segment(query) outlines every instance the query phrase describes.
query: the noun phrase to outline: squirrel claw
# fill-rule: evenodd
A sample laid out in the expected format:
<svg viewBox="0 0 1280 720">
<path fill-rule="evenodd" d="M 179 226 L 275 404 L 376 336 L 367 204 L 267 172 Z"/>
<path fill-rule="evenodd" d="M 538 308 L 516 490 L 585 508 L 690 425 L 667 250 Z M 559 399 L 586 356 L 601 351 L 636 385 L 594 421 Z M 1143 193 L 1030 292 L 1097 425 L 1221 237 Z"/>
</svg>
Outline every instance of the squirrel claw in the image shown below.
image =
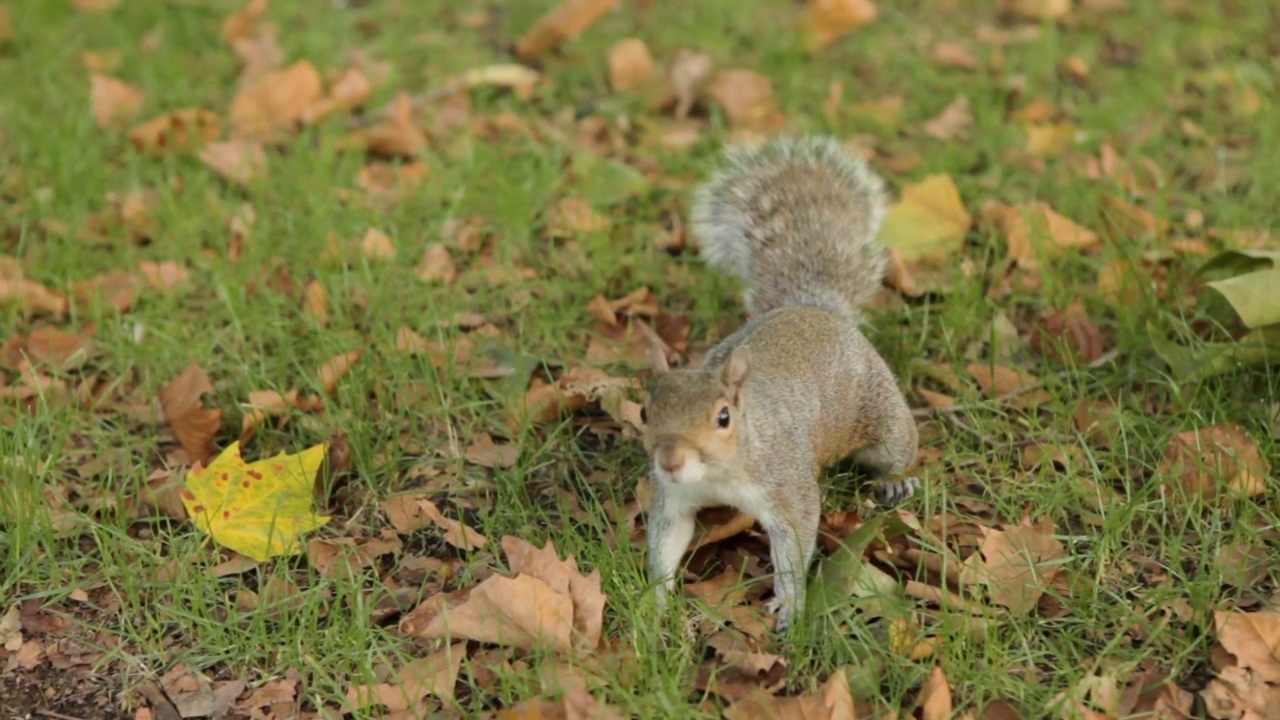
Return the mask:
<svg viewBox="0 0 1280 720">
<path fill-rule="evenodd" d="M 896 505 L 910 497 L 922 486 L 918 478 L 911 476 L 883 482 L 880 486 L 878 494 L 881 505 L 892 506 Z"/>
</svg>

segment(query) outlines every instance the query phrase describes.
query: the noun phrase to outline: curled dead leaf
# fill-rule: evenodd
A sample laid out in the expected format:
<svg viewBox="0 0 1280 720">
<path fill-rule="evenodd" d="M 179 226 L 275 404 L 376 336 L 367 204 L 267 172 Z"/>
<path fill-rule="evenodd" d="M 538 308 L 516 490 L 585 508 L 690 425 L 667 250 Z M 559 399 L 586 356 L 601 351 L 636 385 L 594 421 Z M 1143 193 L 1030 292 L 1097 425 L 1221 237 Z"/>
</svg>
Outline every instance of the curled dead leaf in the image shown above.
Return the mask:
<svg viewBox="0 0 1280 720">
<path fill-rule="evenodd" d="M 232 100 L 228 111 L 235 133 L 241 137 L 254 136 L 265 136 L 278 129 L 292 129 L 294 124 L 300 122 L 305 112 L 322 97 L 322 80 L 318 71 L 307 60 L 301 60 L 284 69 L 266 73 L 248 83 L 240 89 Z"/>
<path fill-rule="evenodd" d="M 205 108 L 183 108 L 164 114 L 135 127 L 129 133 L 130 142 L 138 152 L 153 156 L 184 152 L 199 148 L 215 139 L 221 132 L 220 122 L 215 114 Z"/>
<path fill-rule="evenodd" d="M 245 187 L 249 186 L 254 178 L 264 174 L 267 167 L 267 156 L 262 146 L 258 143 L 242 139 L 236 139 L 224 142 L 212 143 L 199 150 L 198 157 L 220 175 Z"/>
<path fill-rule="evenodd" d="M 959 95 L 939 113 L 939 115 L 924 124 L 923 129 L 926 134 L 938 140 L 946 141 L 962 139 L 968 136 L 973 126 L 974 118 L 967 96 Z"/>
<path fill-rule="evenodd" d="M 141 89 L 114 78 L 95 72 L 90 75 L 90 90 L 92 110 L 95 121 L 100 128 L 105 129 L 131 121 L 138 115 L 145 101 L 145 92 Z"/>
<path fill-rule="evenodd" d="M 319 378 L 325 393 L 331 395 L 335 392 L 337 384 L 350 370 L 351 366 L 358 362 L 364 351 L 357 349 L 340 354 L 323 363 L 319 369 Z"/>
<path fill-rule="evenodd" d="M 646 44 L 640 38 L 624 38 L 616 43 L 610 50 L 607 58 L 609 68 L 611 85 L 615 91 L 624 91 L 643 85 L 651 78 L 654 68 L 654 60 Z"/>
<path fill-rule="evenodd" d="M 193 462 L 206 463 L 213 453 L 212 439 L 219 429 L 223 413 L 221 409 L 209 409 L 204 407 L 202 395 L 206 393 L 212 394 L 214 390 L 207 373 L 202 367 L 193 363 L 186 368 L 183 373 L 159 389 L 159 398 L 163 414 L 184 449 Z"/>
<path fill-rule="evenodd" d="M 521 37 L 516 46 L 516 55 L 523 61 L 529 61 L 556 49 L 565 43 L 577 37 L 617 5 L 618 0 L 562 0 L 562 2 L 544 15 Z"/>
<path fill-rule="evenodd" d="M 827 46 L 851 30 L 869 23 L 876 18 L 877 10 L 873 0 L 808 0 L 808 16 L 810 35 L 808 42 L 815 49 Z"/>
<path fill-rule="evenodd" d="M 777 107 L 773 96 L 772 81 L 768 77 L 747 69 L 726 69 L 718 72 L 707 89 L 708 96 L 723 109 L 731 125 L 738 128 L 757 131 L 769 131 L 779 129 L 785 122 L 785 118 Z"/>
<path fill-rule="evenodd" d="M 1180 492 L 1210 500 L 1225 496 L 1252 497 L 1265 491 L 1271 470 L 1270 465 L 1261 455 L 1251 437 L 1238 425 L 1222 424 L 1181 432 L 1171 438 L 1156 472 L 1163 482 L 1162 493 Z"/>
</svg>

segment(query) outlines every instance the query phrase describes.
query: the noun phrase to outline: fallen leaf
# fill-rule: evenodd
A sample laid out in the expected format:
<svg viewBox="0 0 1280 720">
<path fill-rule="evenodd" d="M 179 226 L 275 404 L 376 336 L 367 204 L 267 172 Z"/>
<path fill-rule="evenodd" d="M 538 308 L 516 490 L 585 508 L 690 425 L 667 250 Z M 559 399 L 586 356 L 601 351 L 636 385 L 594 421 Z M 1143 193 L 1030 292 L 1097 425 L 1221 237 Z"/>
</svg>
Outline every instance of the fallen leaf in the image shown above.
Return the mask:
<svg viewBox="0 0 1280 720">
<path fill-rule="evenodd" d="M 905 185 L 902 191 L 902 198 L 888 210 L 879 237 L 884 244 L 898 253 L 904 262 L 910 263 L 923 259 L 944 260 L 960 247 L 973 221 L 961 199 L 957 188 L 948 174 L 929 175 L 919 182 Z"/>
<path fill-rule="evenodd" d="M 876 18 L 877 10 L 873 0 L 808 0 L 808 14 L 811 36 L 809 43 L 812 48 L 821 48 L 830 44 L 853 29 L 868 24 Z"/>
<path fill-rule="evenodd" d="M 593 696 L 583 688 L 573 688 L 565 692 L 563 697 L 557 701 L 535 698 L 523 701 L 512 707 L 496 711 L 496 720 L 624 720 L 626 716 Z"/>
<path fill-rule="evenodd" d="M 1066 362 L 1069 357 L 1087 364 L 1102 356 L 1105 349 L 1105 338 L 1097 322 L 1090 318 L 1082 303 L 1077 299 L 1064 309 L 1043 314 L 1031 334 L 1030 343 L 1035 350 L 1060 362 Z"/>
<path fill-rule="evenodd" d="M 646 44 L 640 38 L 624 38 L 616 43 L 610 50 L 607 58 L 610 76 L 610 83 L 615 91 L 625 91 L 641 86 L 649 80 L 654 70 L 654 60 Z"/>
<path fill-rule="evenodd" d="M 1171 438 L 1156 471 L 1156 477 L 1163 480 L 1162 492 L 1170 492 L 1176 490 L 1208 500 L 1224 495 L 1250 497 L 1265 492 L 1271 469 L 1269 463 L 1262 457 L 1253 440 L 1242 428 L 1233 424 L 1221 424 L 1178 433 Z"/>
<path fill-rule="evenodd" d="M 737 128 L 756 131 L 766 131 L 778 129 L 785 123 L 785 118 L 777 107 L 773 96 L 772 83 L 768 77 L 747 69 L 725 69 L 717 73 L 707 89 L 708 96 L 723 109 L 731 125 Z"/>
<path fill-rule="evenodd" d="M 81 53 L 81 62 L 84 67 L 92 72 L 104 74 L 110 73 L 119 67 L 123 60 L 123 53 L 118 50 L 111 49 L 107 50 L 86 50 Z M 4 10 L 0 10 L 1 15 Z"/>
<path fill-rule="evenodd" d="M 1016 206 L 993 206 L 991 213 L 1008 244 L 1008 261 L 1021 267 L 1036 268 L 1040 257 L 1056 257 L 1070 250 L 1083 250 L 1098 246 L 1101 238 L 1095 233 L 1054 212 L 1046 203 L 1037 201 L 1029 204 Z"/>
<path fill-rule="evenodd" d="M 1075 137 L 1077 130 L 1073 124 L 1069 123 L 1035 124 L 1029 123 L 1023 127 L 1026 134 L 1026 151 L 1037 157 L 1048 157 L 1060 155 L 1067 149 Z"/>
<path fill-rule="evenodd" d="M 833 673 L 816 694 L 790 697 L 774 697 L 762 688 L 756 688 L 748 697 L 733 703 L 724 710 L 725 720 L 855 720 L 858 716 L 855 712 L 853 699 L 850 692 L 848 677 L 843 668 Z"/>
<path fill-rule="evenodd" d="M 486 467 L 512 467 L 519 458 L 519 448 L 512 444 L 496 445 L 489 434 L 481 432 L 465 452 L 466 458 L 473 463 Z"/>
<path fill-rule="evenodd" d="M 220 122 L 215 114 L 203 108 L 184 108 L 164 114 L 133 128 L 129 133 L 131 144 L 139 152 L 153 156 L 184 152 L 199 148 L 215 139 L 221 132 Z"/>
<path fill-rule="evenodd" d="M 0 5 L 0 45 L 4 45 L 12 43 L 14 36 L 11 15 L 11 13 L 7 5 Z"/>
<path fill-rule="evenodd" d="M 245 187 L 249 186 L 255 177 L 259 177 L 265 174 L 268 162 L 266 152 L 260 144 L 246 139 L 234 139 L 228 141 L 208 144 L 199 151 L 198 155 L 201 160 L 219 174 Z"/>
<path fill-rule="evenodd" d="M 295 455 L 281 454 L 252 463 L 245 463 L 241 457 L 238 442 L 234 442 L 205 468 L 198 461 L 188 474 L 181 497 L 194 525 L 219 543 L 260 562 L 275 556 L 301 553 L 300 535 L 328 523 L 329 517 L 316 515 L 312 507 L 315 477 L 325 457 L 326 445 L 321 443 Z"/>
<path fill-rule="evenodd" d="M 193 363 L 177 378 L 159 389 L 159 398 L 163 414 L 189 457 L 196 462 L 202 462 L 208 459 L 213 451 L 212 439 L 219 429 L 223 413 L 221 409 L 208 409 L 203 406 L 202 394 L 212 394 L 214 389 L 205 370 L 198 365 Z"/>
<path fill-rule="evenodd" d="M 445 517 L 434 503 L 424 493 L 393 496 L 380 504 L 392 525 L 398 532 L 407 533 L 432 524 L 443 530 L 445 540 L 451 545 L 463 550 L 474 550 L 485 546 L 488 541 L 484 535 L 462 523 Z"/>
<path fill-rule="evenodd" d="M 304 285 L 303 307 L 305 312 L 316 319 L 317 323 L 323 327 L 327 325 L 329 320 L 330 306 L 327 291 L 322 283 L 317 279 L 312 278 Z"/>
<path fill-rule="evenodd" d="M 426 639 L 447 638 L 465 638 L 517 648 L 529 651 L 542 644 L 557 652 L 566 653 L 572 652 L 573 602 L 569 595 L 557 593 L 540 579 L 527 575 L 512 577 L 493 575 L 472 589 L 460 604 L 451 606 L 447 604 L 423 626 L 418 627 L 410 615 L 401 625 L 403 631 Z"/>
<path fill-rule="evenodd" d="M 99 128 L 106 129 L 131 121 L 138 115 L 145 101 L 145 92 L 141 89 L 111 77 L 94 72 L 90 77 L 90 90 L 93 115 Z"/>
<path fill-rule="evenodd" d="M 10 652 L 16 652 L 22 647 L 23 643 L 22 625 L 20 619 L 21 612 L 19 603 L 14 602 L 10 605 L 3 616 L 0 616 L 0 645 Z"/>
<path fill-rule="evenodd" d="M 376 538 L 364 537 L 359 538 L 313 539 L 307 542 L 307 555 L 309 563 L 325 577 L 357 580 L 359 571 L 373 566 L 381 555 L 400 552 L 403 548 L 403 544 L 393 533 L 387 533 L 387 537 Z"/>
<path fill-rule="evenodd" d="M 79 302 L 90 303 L 93 298 L 100 298 L 119 311 L 124 312 L 131 307 L 137 296 L 140 283 L 134 274 L 123 272 L 109 272 L 76 283 L 73 287 L 73 291 Z"/>
<path fill-rule="evenodd" d="M 556 49 L 565 43 L 577 37 L 617 5 L 618 0 L 565 0 L 542 16 L 519 40 L 516 46 L 516 56 L 523 61 L 529 61 Z"/>
<path fill-rule="evenodd" d="M 936 44 L 931 51 L 932 58 L 939 63 L 965 70 L 971 71 L 979 69 L 979 61 L 962 43 L 951 41 L 944 41 Z"/>
<path fill-rule="evenodd" d="M 48 327 L 41 327 L 31 331 L 25 342 L 27 355 L 35 362 L 61 370 L 78 369 L 89 359 L 94 348 L 93 331 L 91 327 L 77 333 L 67 332 Z"/>
<path fill-rule="evenodd" d="M 578 197 L 566 197 L 559 202 L 551 209 L 547 220 L 549 233 L 557 237 L 565 237 L 580 233 L 598 232 L 608 228 L 610 224 L 609 218 L 596 212 L 585 199 Z"/>
<path fill-rule="evenodd" d="M 396 250 L 389 237 L 384 233 L 374 228 L 370 228 L 363 237 L 361 243 L 361 248 L 365 256 L 371 260 L 389 260 L 395 258 Z"/>
<path fill-rule="evenodd" d="M 353 685 L 347 690 L 346 699 L 353 709 L 362 709 L 378 703 L 391 711 L 404 711 L 416 708 L 426 695 L 433 695 L 447 702 L 452 700 L 463 660 L 466 656 L 466 643 L 456 643 L 406 665 L 397 672 L 394 681 L 367 685 Z"/>
<path fill-rule="evenodd" d="M 454 266 L 448 249 L 441 243 L 432 243 L 425 251 L 415 270 L 415 275 L 420 279 L 427 282 L 441 281 L 447 285 L 457 280 L 458 272 Z"/>
<path fill-rule="evenodd" d="M 554 543 L 550 539 L 541 550 L 525 540 L 512 536 L 504 536 L 500 542 L 512 573 L 530 575 L 543 581 L 555 592 L 569 595 L 573 602 L 573 646 L 579 650 L 590 651 L 599 646 L 603 625 L 603 612 L 608 597 L 601 592 L 601 575 L 598 568 L 587 575 L 580 574 L 575 557 L 569 556 L 562 561 L 557 554 Z"/>
<path fill-rule="evenodd" d="M 350 141 L 352 145 L 375 154 L 385 156 L 401 156 L 414 159 L 426 147 L 428 141 L 425 132 L 416 126 L 413 121 L 413 99 L 405 93 L 400 93 L 393 101 L 387 114 L 378 125 L 355 132 Z"/>
<path fill-rule="evenodd" d="M 72 0 L 72 4 L 75 9 L 83 13 L 94 15 L 107 13 L 119 6 L 121 0 Z"/>
<path fill-rule="evenodd" d="M 372 91 L 372 87 L 367 77 L 357 68 L 348 68 L 332 85 L 326 95 L 306 109 L 299 118 L 306 124 L 313 124 L 336 111 L 355 109 L 367 101 Z"/>
<path fill-rule="evenodd" d="M 1029 20 L 1059 20 L 1066 16 L 1071 6 L 1071 0 L 1002 0 L 1002 9 L 1022 19 Z"/>
<path fill-rule="evenodd" d="M 352 365 L 359 360 L 364 350 L 353 350 L 335 356 L 321 365 L 319 371 L 320 382 L 326 394 L 332 395 L 335 391 L 337 384 L 349 371 Z"/>
<path fill-rule="evenodd" d="M 948 680 L 942 668 L 936 666 L 920 690 L 921 720 L 948 720 L 952 717 L 953 707 L 951 688 Z"/>
<path fill-rule="evenodd" d="M 307 60 L 300 60 L 287 68 L 267 73 L 243 86 L 233 98 L 228 111 L 235 133 L 241 137 L 265 135 L 282 128 L 292 129 L 293 124 L 300 122 L 304 113 L 322 97 L 322 81 L 319 73 Z"/>
<path fill-rule="evenodd" d="M 936 139 L 946 141 L 966 138 L 973 127 L 974 119 L 967 96 L 960 95 L 944 108 L 939 115 L 924 124 L 923 128 L 926 134 Z"/>
<path fill-rule="evenodd" d="M 1054 524 L 1048 519 L 1037 525 L 1031 525 L 1028 520 L 1003 530 L 982 527 L 983 540 L 977 550 L 965 560 L 959 575 L 964 584 L 980 584 L 985 586 L 992 601 L 1007 608 L 1014 615 L 1021 616 L 1031 611 L 1054 578 L 1062 572 L 1063 566 L 1055 561 L 1064 556 L 1064 549 L 1060 542 L 1053 538 Z"/>
<path fill-rule="evenodd" d="M 161 262 L 145 261 L 139 262 L 139 270 L 148 283 L 155 289 L 163 291 L 170 291 L 181 285 L 189 279 L 191 272 L 182 263 L 172 260 L 167 260 Z"/>
</svg>

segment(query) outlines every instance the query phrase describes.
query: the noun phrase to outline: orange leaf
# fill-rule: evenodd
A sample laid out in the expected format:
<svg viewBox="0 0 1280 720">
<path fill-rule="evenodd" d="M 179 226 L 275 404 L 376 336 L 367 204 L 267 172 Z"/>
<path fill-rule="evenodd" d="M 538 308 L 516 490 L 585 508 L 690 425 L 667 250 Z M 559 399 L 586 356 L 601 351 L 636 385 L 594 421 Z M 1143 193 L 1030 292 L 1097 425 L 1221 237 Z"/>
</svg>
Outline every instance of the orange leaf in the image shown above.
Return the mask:
<svg viewBox="0 0 1280 720">
<path fill-rule="evenodd" d="M 598 567 L 587 576 L 580 573 L 575 559 L 571 556 L 562 561 L 557 554 L 554 543 L 549 539 L 541 550 L 523 539 L 512 536 L 503 536 L 501 543 L 512 573 L 530 575 L 543 581 L 557 593 L 569 595 L 573 602 L 574 647 L 580 650 L 591 651 L 599 645 L 603 624 L 603 611 L 608 598 L 601 592 L 601 576 Z"/>
<path fill-rule="evenodd" d="M 941 667 L 936 667 L 920 690 L 921 714 L 922 720 L 947 720 L 952 717 L 953 705 L 950 685 Z"/>
<path fill-rule="evenodd" d="M 1157 469 L 1157 476 L 1164 479 L 1163 493 L 1176 489 L 1209 500 L 1225 495 L 1252 497 L 1265 491 L 1271 468 L 1266 459 L 1262 457 L 1251 437 L 1239 425 L 1223 424 L 1181 432 L 1171 438 Z"/>
<path fill-rule="evenodd" d="M 446 701 L 452 700 L 462 661 L 466 656 L 466 643 L 457 643 L 437 651 L 426 657 L 411 662 L 397 672 L 393 681 L 368 685 L 353 685 L 347 690 L 346 699 L 357 709 L 380 703 L 392 712 L 422 709 L 422 713 L 414 712 L 412 717 L 424 717 L 426 710 L 420 706 L 424 696 L 433 695 Z"/>
<path fill-rule="evenodd" d="M 608 59 L 611 85 L 615 91 L 624 91 L 643 85 L 651 78 L 654 68 L 654 60 L 646 44 L 638 38 L 624 38 L 616 43 L 609 52 Z"/>
<path fill-rule="evenodd" d="M 220 132 L 220 123 L 216 115 L 204 108 L 186 108 L 164 114 L 133 128 L 129 133 L 130 140 L 136 151 L 155 156 L 186 151 L 200 147 L 216 138 Z"/>
<path fill-rule="evenodd" d="M 551 10 L 540 18 L 519 40 L 516 47 L 516 54 L 524 62 L 556 49 L 566 42 L 576 38 L 616 5 L 619 0 L 564 0 L 561 4 Z"/>
<path fill-rule="evenodd" d="M 415 270 L 415 274 L 419 279 L 429 282 L 439 280 L 446 284 L 452 283 L 456 280 L 458 273 L 452 262 L 448 249 L 441 243 L 432 243 L 425 251 Z"/>
<path fill-rule="evenodd" d="M 180 376 L 160 388 L 159 397 L 163 414 L 184 449 L 193 461 L 202 462 L 208 459 L 213 452 L 212 439 L 219 429 L 222 417 L 222 409 L 205 409 L 201 395 L 208 393 L 212 394 L 214 389 L 205 370 L 196 364 L 191 364 Z"/>
<path fill-rule="evenodd" d="M 221 175 L 243 186 L 249 186 L 254 177 L 264 174 L 267 167 L 267 156 L 262 146 L 256 142 L 240 139 L 234 139 L 229 141 L 210 144 L 201 149 L 198 154 L 202 161 Z"/>
<path fill-rule="evenodd" d="M 733 126 L 747 130 L 766 131 L 778 129 L 785 123 L 785 118 L 777 108 L 772 92 L 772 82 L 768 77 L 747 69 L 725 69 L 716 74 L 707 90 L 708 96 L 722 108 Z"/>
<path fill-rule="evenodd" d="M 370 228 L 366 233 L 361 242 L 361 247 L 365 256 L 372 260 L 386 260 L 393 259 L 396 254 L 396 250 L 389 237 L 378 229 Z"/>
<path fill-rule="evenodd" d="M 322 80 L 317 70 L 308 61 L 302 60 L 282 70 L 266 73 L 250 82 L 238 92 L 231 102 L 229 112 L 236 134 L 243 136 L 262 135 L 281 128 L 290 128 L 302 118 L 303 113 L 322 97 Z"/>
<path fill-rule="evenodd" d="M 809 0 L 809 17 L 812 33 L 811 46 L 818 48 L 827 46 L 851 30 L 872 22 L 878 13 L 873 0 Z"/>
<path fill-rule="evenodd" d="M 327 394 L 333 394 L 339 380 L 349 372 L 350 368 L 363 355 L 363 350 L 352 350 L 334 357 L 324 363 L 320 366 L 319 373 L 321 384 Z"/>
<path fill-rule="evenodd" d="M 95 72 L 90 76 L 91 88 L 91 102 L 95 121 L 100 128 L 104 129 L 130 121 L 136 117 L 145 101 L 145 92 L 141 89 L 118 80 Z"/>
</svg>

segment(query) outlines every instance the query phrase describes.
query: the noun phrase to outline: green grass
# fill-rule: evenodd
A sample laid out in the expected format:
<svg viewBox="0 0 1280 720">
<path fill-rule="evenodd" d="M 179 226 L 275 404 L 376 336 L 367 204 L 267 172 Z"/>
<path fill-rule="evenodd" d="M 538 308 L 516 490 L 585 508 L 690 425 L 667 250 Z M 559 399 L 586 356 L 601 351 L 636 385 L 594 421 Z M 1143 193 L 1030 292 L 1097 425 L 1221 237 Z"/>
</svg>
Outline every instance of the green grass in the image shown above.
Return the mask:
<svg viewBox="0 0 1280 720">
<path fill-rule="evenodd" d="M 375 535 L 387 525 L 377 501 L 413 485 L 407 471 L 422 463 L 457 475 L 459 495 L 474 490 L 472 524 L 494 540 L 507 533 L 556 546 L 602 574 L 608 599 L 605 634 L 634 650 L 635 669 L 600 689 L 599 696 L 634 717 L 707 717 L 692 685 L 706 641 L 664 640 L 654 627 L 677 628 L 675 613 L 661 617 L 646 599 L 643 552 L 603 542 L 610 533 L 626 538 L 605 509 L 629 501 L 645 460 L 636 442 L 593 437 L 569 421 L 522 430 L 518 464 L 494 472 L 445 458 L 449 439 L 504 432 L 504 409 L 528 379 L 480 381 L 394 350 L 400 325 L 448 345 L 462 333 L 437 321 L 476 311 L 502 331 L 486 345 L 543 371 L 572 365 L 586 350 L 589 298 L 651 287 L 667 311 L 691 314 L 691 340 L 705 347 L 743 318 L 732 283 L 713 277 L 690 252 L 674 258 L 654 246 L 671 210 L 686 212 L 687 192 L 659 187 L 608 210 L 609 228 L 561 242 L 545 239 L 545 214 L 560 198 L 592 191 L 563 171 L 572 150 L 545 136 L 477 140 L 463 131 L 426 153 L 430 177 L 398 204 L 365 208 L 356 179 L 367 158 L 334 148 L 347 133 L 345 117 L 331 117 L 271 154 L 270 177 L 246 190 L 229 185 L 191 156 L 153 160 L 134 153 L 123 133 L 100 131 L 91 118 L 83 50 L 115 49 L 124 55 L 116 76 L 147 91 L 140 119 L 198 104 L 223 113 L 235 89 L 236 58 L 219 38 L 220 22 L 237 3 L 126 3 L 104 18 L 76 13 L 64 2 L 9 1 L 16 40 L 0 49 L 1 253 L 19 258 L 29 276 L 56 289 L 146 260 L 182 260 L 194 271 L 188 287 L 170 295 L 146 290 L 125 314 L 100 303 L 73 302 L 66 328 L 94 327 L 99 349 L 81 374 L 99 373 L 106 400 L 91 409 L 51 397 L 0 406 L 0 602 L 33 600 L 119 640 L 101 661 L 133 681 L 160 676 L 180 661 L 220 679 L 264 680 L 298 670 L 312 707 L 338 704 L 349 686 L 422 653 L 374 616 L 386 593 L 377 568 L 355 578 L 325 579 L 299 557 L 219 580 L 205 572 L 219 560 L 190 525 L 134 510 L 141 486 L 176 444 L 164 426 L 126 408 L 154 404 L 158 388 L 194 362 L 208 370 L 225 417 L 219 448 L 234 440 L 249 391 L 319 391 L 318 364 L 352 348 L 367 350 L 320 414 L 262 430 L 245 451 L 249 458 L 296 451 L 341 431 L 350 444 L 352 468 L 329 490 L 335 520 L 317 536 Z M 1280 57 L 1268 31 L 1280 18 L 1265 2 L 1193 3 L 1182 17 L 1151 1 L 1082 28 L 1042 26 L 1040 41 L 997 47 L 975 41 L 975 26 L 996 20 L 995 2 L 883 2 L 878 20 L 813 58 L 781 27 L 794 4 L 755 0 L 622 5 L 544 67 L 551 82 L 527 100 L 483 89 L 472 94 L 472 117 L 508 113 L 533 122 L 573 110 L 645 129 L 655 119 L 638 98 L 610 93 L 603 54 L 621 36 L 643 37 L 661 64 L 676 47 L 704 47 L 720 66 L 748 67 L 769 75 L 792 132 L 870 133 L 886 155 L 919 154 L 919 164 L 887 179 L 896 188 L 932 173 L 949 173 L 975 215 L 988 198 L 1012 204 L 1036 199 L 1101 232 L 1103 197 L 1123 192 L 1083 175 L 1072 159 L 1110 139 L 1125 162 L 1151 158 L 1165 178 L 1144 206 L 1178 224 L 1198 210 L 1212 229 L 1280 229 L 1272 189 L 1280 185 L 1280 118 L 1274 79 Z M 1149 658 L 1188 690 L 1204 685 L 1212 641 L 1212 613 L 1234 602 L 1271 601 L 1277 571 L 1242 583 L 1219 553 L 1234 544 L 1275 554 L 1276 489 L 1223 510 L 1161 497 L 1157 465 L 1172 434 L 1206 425 L 1235 422 L 1250 432 L 1264 457 L 1280 456 L 1265 406 L 1280 396 L 1280 377 L 1266 370 L 1193 384 L 1170 378 L 1146 343 L 1145 321 L 1190 316 L 1177 283 L 1136 303 L 1110 303 L 1094 290 L 1101 263 L 1163 249 L 1165 240 L 1108 236 L 1102 255 L 1068 259 L 1042 273 L 1042 290 L 995 300 L 986 292 L 1005 250 L 998 232 L 971 232 L 966 253 L 980 273 L 951 268 L 952 293 L 877 310 L 868 332 L 908 389 L 925 385 L 924 365 L 987 361 L 992 319 L 1003 312 L 1025 336 L 1038 314 L 1080 299 L 1120 354 L 1101 368 L 1069 368 L 1028 351 L 1014 362 L 1045 380 L 1050 399 L 1038 413 L 1022 414 L 971 395 L 966 431 L 938 419 L 922 423 L 929 491 L 910 507 L 922 519 L 989 508 L 981 523 L 1050 518 L 1067 553 L 1057 617 L 1004 617 L 983 643 L 954 615 L 919 618 L 941 640 L 939 653 L 960 709 L 1008 698 L 1031 713 L 1101 667 L 1129 670 Z M 306 58 L 324 73 L 341 69 L 353 48 L 392 65 L 367 107 L 431 87 L 448 74 L 509 59 L 502 50 L 553 3 L 494 3 L 492 28 L 457 28 L 465 4 L 389 0 L 336 9 L 328 3 L 276 0 L 269 11 L 287 62 Z M 494 286 L 474 272 L 447 288 L 418 281 L 413 266 L 451 219 L 483 218 L 499 263 L 531 267 L 537 278 Z M 776 651 L 788 658 L 791 691 L 812 692 L 837 668 L 890 653 L 883 636 L 859 630 L 843 637 L 802 630 Z M 1082 144 L 1038 173 L 1016 158 L 1025 137 L 1006 110 L 1034 101 L 1059 107 L 1082 131 Z M 157 192 L 152 242 L 88 244 L 76 232 L 116 194 L 144 188 Z M 656 159 L 664 176 L 690 181 L 704 177 L 729 132 L 715 110 L 704 134 L 687 152 L 639 144 L 629 152 Z M 463 693 L 471 714 L 549 692 L 536 670 L 552 659 L 536 653 L 493 685 Z M 909 712 L 935 661 L 887 660 L 870 700 Z M 320 263 L 327 235 L 354 243 L 372 226 L 389 234 L 399 251 L 391 262 Z M 272 266 L 324 285 L 333 307 L 327 327 L 302 311 L 299 301 L 260 285 Z M 905 107 L 895 128 L 821 112 L 831 81 L 842 82 L 846 106 L 900 94 Z M 1070 418 L 1082 398 L 1113 400 L 1120 423 L 1109 448 L 1077 435 Z M 968 142 L 936 142 L 919 129 L 959 93 L 971 100 L 976 124 Z M 1216 146 L 1183 136 L 1184 117 L 1229 146 L 1226 160 L 1244 182 L 1227 192 L 1196 188 L 1195 176 L 1217 161 Z M 1015 443 L 1031 436 L 1080 444 L 1068 467 L 1024 470 Z M 296 607 L 237 611 L 232 593 L 275 579 L 297 584 Z M 940 66 L 927 53 L 938 39 L 965 42 L 984 64 L 974 74 Z M 243 202 L 258 216 L 241 259 L 228 260 L 229 220 Z M 22 335 L 49 321 L 0 304 L 0 336 Z M 1061 81 L 1057 67 L 1073 54 L 1091 65 L 1084 87 Z M 452 556 L 430 530 L 406 539 L 406 551 Z M 1263 101 L 1252 117 L 1229 112 L 1232 94 L 1249 86 Z M 853 506 L 858 490 L 834 471 L 830 509 Z M 495 552 L 469 555 L 461 582 L 484 566 L 502 568 Z M 82 479 L 75 468 L 108 452 L 116 459 L 108 470 Z M 1106 63 L 1119 42 L 1132 43 L 1132 63 Z M 74 527 L 58 530 L 58 501 L 76 511 Z M 571 520 L 566 495 L 576 496 L 587 520 Z M 69 225 L 66 235 L 45 230 L 50 218 Z M 1014 74 L 1026 81 L 1017 98 L 1007 89 Z M 90 592 L 88 605 L 68 599 L 77 588 Z M 416 388 L 418 401 L 398 402 L 397 393 Z M 1202 82 L 1208 72 L 1224 72 L 1224 84 Z M 1174 236 L 1205 236 L 1181 224 Z M 1172 263 L 1183 275 L 1196 259 Z"/>
</svg>

